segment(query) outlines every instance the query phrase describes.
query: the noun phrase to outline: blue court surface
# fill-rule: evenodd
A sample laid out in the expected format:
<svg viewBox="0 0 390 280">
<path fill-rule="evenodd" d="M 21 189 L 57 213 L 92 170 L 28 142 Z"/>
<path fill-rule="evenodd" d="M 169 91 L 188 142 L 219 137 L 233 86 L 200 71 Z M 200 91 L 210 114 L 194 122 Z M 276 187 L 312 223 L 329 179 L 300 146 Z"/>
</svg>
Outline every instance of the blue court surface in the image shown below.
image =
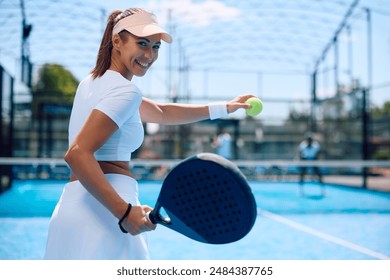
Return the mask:
<svg viewBox="0 0 390 280">
<path fill-rule="evenodd" d="M 152 259 L 181 260 L 218 260 L 222 259 L 273 260 L 361 260 L 390 259 L 390 194 L 332 185 L 326 185 L 326 196 L 321 196 L 320 187 L 317 183 L 305 183 L 305 196 L 298 195 L 298 184 L 293 182 L 259 182 L 251 181 L 250 184 L 257 200 L 258 214 L 257 220 L 251 232 L 239 242 L 222 245 L 208 245 L 191 240 L 162 226 L 158 226 L 156 231 L 149 233 L 149 246 Z M 61 193 L 65 181 L 15 181 L 12 188 L 0 195 L 0 259 L 42 259 L 44 252 L 48 226 L 51 213 Z M 141 181 L 139 188 L 141 203 L 153 206 L 158 194 L 161 182 Z"/>
</svg>

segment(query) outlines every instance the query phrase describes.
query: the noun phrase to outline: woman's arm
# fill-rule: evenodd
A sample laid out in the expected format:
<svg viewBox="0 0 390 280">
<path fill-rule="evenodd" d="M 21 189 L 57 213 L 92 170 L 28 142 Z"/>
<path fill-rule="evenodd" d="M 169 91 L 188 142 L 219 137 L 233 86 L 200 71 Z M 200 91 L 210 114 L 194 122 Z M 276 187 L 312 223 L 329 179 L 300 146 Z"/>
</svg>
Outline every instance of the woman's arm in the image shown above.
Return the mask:
<svg viewBox="0 0 390 280">
<path fill-rule="evenodd" d="M 147 122 L 163 124 L 185 124 L 199 121 L 209 119 L 209 110 L 208 105 L 185 104 L 179 103 L 159 103 L 144 97 L 140 109 L 142 121 Z M 227 110 L 229 114 L 241 108 L 245 109 L 250 108 L 250 105 L 245 103 L 246 99 L 255 96 L 249 94 L 236 97 L 227 103 Z"/>
<path fill-rule="evenodd" d="M 74 175 L 90 193 L 110 211 L 113 215 L 119 219 L 123 216 L 127 208 L 127 203 L 116 192 L 105 177 L 103 172 L 94 156 L 94 152 L 99 149 L 118 128 L 116 124 L 107 116 L 99 110 L 93 110 L 86 122 L 73 142 L 70 146 L 65 156 L 65 160 L 71 168 Z M 134 234 L 149 230 L 154 229 L 154 225 L 148 222 L 145 216 L 145 207 L 133 206 L 129 215 L 122 225 L 129 233 Z"/>
</svg>

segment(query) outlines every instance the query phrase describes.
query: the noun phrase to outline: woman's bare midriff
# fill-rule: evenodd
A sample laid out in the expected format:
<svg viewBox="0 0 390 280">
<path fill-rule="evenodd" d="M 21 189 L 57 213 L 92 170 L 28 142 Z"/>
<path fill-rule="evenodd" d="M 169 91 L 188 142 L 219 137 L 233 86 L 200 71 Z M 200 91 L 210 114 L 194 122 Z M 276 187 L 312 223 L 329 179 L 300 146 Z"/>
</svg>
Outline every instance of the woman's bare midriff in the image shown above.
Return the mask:
<svg viewBox="0 0 390 280">
<path fill-rule="evenodd" d="M 104 174 L 119 174 L 128 176 L 133 177 L 132 173 L 130 172 L 129 163 L 128 161 L 98 161 L 99 164 Z M 70 179 L 70 181 L 74 181 L 78 179 L 77 178 L 72 172 Z"/>
</svg>

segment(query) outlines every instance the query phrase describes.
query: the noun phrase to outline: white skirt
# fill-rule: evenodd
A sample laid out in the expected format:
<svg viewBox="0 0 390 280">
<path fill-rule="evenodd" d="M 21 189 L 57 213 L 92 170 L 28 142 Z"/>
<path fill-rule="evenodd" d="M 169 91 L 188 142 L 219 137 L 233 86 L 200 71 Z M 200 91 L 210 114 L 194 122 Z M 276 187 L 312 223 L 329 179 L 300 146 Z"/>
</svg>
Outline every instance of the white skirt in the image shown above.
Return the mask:
<svg viewBox="0 0 390 280">
<path fill-rule="evenodd" d="M 144 233 L 134 236 L 122 233 L 119 227 L 117 218 L 100 203 L 83 187 L 79 181 L 74 181 L 66 184 L 60 199 L 56 206 L 51 218 L 49 227 L 47 244 L 44 259 L 50 259 L 75 260 L 84 259 L 91 260 L 102 259 L 106 260 L 115 259 L 149 259 L 146 234 Z M 140 205 L 138 198 L 138 185 L 136 180 L 128 176 L 116 174 L 106 174 L 106 177 L 118 193 L 124 200 L 133 205 Z"/>
</svg>

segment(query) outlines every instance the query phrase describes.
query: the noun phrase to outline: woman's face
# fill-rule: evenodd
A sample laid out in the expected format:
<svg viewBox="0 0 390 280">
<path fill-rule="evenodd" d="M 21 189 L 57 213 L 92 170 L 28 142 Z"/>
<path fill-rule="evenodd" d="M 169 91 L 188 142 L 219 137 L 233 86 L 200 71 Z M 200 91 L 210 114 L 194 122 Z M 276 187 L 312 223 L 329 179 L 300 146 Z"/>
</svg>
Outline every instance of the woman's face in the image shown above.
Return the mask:
<svg viewBox="0 0 390 280">
<path fill-rule="evenodd" d="M 137 37 L 127 32 L 121 36 L 120 42 L 114 42 L 114 48 L 118 55 L 118 59 L 114 59 L 113 62 L 119 72 L 125 77 L 131 78 L 133 75 L 141 77 L 145 74 L 152 64 L 156 61 L 158 57 L 158 53 L 161 43 L 161 34 L 158 34 L 146 37 Z"/>
</svg>

